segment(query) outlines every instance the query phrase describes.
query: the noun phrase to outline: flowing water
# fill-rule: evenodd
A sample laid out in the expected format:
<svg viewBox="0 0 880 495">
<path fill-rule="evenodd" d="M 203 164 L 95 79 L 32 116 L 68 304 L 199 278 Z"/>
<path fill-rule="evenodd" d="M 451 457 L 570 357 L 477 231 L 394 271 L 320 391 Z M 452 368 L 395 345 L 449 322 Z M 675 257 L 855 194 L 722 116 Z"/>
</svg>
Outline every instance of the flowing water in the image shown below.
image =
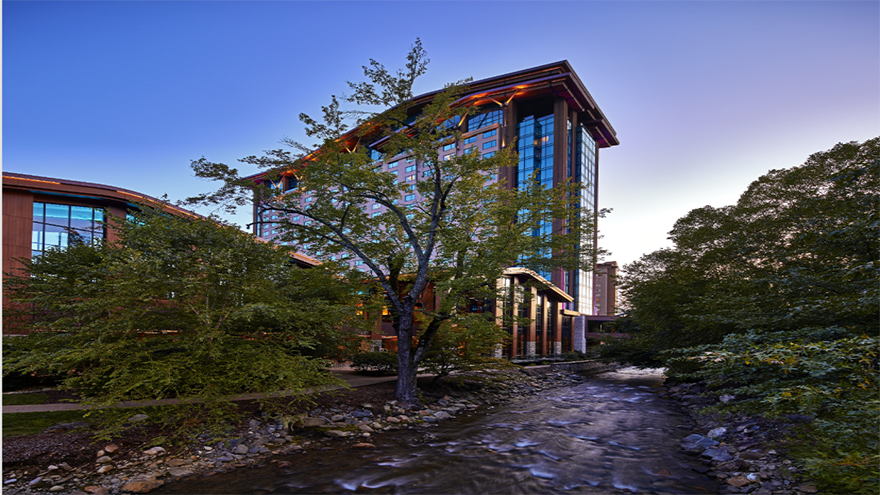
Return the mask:
<svg viewBox="0 0 880 495">
<path fill-rule="evenodd" d="M 717 493 L 718 483 L 691 469 L 701 465 L 699 459 L 678 452 L 680 439 L 689 433 L 676 427 L 686 422 L 666 400 L 656 397 L 654 389 L 662 384 L 663 376 L 657 371 L 626 369 L 591 377 L 588 382 L 576 386 L 545 391 L 471 417 L 445 422 L 441 426 L 383 433 L 374 437 L 375 449 L 350 449 L 339 441 L 327 443 L 328 449 L 274 457 L 291 462 L 291 466 L 239 469 L 226 474 L 174 483 L 161 488 L 156 493 L 194 493 L 301 494 L 324 493 L 460 494 L 652 493 Z"/>
</svg>

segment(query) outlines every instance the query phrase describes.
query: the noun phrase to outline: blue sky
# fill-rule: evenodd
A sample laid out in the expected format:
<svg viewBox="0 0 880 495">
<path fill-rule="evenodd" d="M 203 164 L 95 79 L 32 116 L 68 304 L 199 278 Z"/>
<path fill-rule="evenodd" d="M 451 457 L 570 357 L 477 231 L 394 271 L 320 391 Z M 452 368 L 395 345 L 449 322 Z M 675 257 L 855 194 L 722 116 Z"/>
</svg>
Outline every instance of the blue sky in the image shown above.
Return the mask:
<svg viewBox="0 0 880 495">
<path fill-rule="evenodd" d="M 599 204 L 615 211 L 601 223 L 602 245 L 614 253 L 606 259 L 626 263 L 668 244 L 667 235 L 675 220 L 695 207 L 732 205 L 750 182 L 769 170 L 800 165 L 809 155 L 843 141 L 861 141 L 880 135 L 880 2 L 300 2 L 2 2 L 3 79 L 3 170 L 108 184 L 178 200 L 213 187 L 193 177 L 188 163 L 201 157 L 232 164 L 241 157 L 278 147 L 281 138 L 304 139 L 298 113 L 317 114 L 332 94 L 344 94 L 347 80 L 361 80 L 360 66 L 375 58 L 390 68 L 399 67 L 416 36 L 421 38 L 432 62 L 427 75 L 415 86 L 418 94 L 467 77 L 481 79 L 567 58 L 617 131 L 621 145 L 600 152 Z M 249 211 L 232 219 L 247 223 Z"/>
</svg>

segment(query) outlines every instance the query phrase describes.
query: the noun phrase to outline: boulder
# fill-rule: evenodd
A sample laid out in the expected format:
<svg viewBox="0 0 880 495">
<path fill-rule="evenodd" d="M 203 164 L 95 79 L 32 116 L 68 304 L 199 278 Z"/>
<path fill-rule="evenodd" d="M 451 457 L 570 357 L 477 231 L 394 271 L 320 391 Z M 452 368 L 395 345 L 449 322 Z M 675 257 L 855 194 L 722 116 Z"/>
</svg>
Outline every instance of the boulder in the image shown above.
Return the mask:
<svg viewBox="0 0 880 495">
<path fill-rule="evenodd" d="M 122 486 L 122 490 L 125 492 L 134 493 L 146 493 L 163 485 L 165 483 L 161 480 L 142 480 L 129 482 Z"/>
</svg>

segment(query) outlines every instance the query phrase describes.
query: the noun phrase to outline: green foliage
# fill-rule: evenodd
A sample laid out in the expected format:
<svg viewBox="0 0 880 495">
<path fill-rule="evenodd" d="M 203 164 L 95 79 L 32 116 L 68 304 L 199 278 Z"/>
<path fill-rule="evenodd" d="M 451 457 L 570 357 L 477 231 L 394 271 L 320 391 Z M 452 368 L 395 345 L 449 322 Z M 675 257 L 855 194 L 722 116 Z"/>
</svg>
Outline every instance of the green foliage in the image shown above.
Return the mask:
<svg viewBox="0 0 880 495">
<path fill-rule="evenodd" d="M 496 323 L 494 317 L 476 314 L 463 314 L 456 318 L 456 324 L 445 322 L 433 341 L 422 365 L 427 372 L 435 374 L 435 381 L 442 379 L 454 371 L 461 372 L 488 368 L 497 366 L 497 359 L 491 358 L 497 345 L 504 341 L 508 336 Z"/>
<path fill-rule="evenodd" d="M 407 56 L 406 69 L 393 74 L 375 60 L 363 70 L 368 82 L 350 83 L 352 94 L 341 103 L 334 95 L 319 119 L 300 114 L 307 135 L 318 141 L 309 145 L 285 141 L 292 149 L 268 150 L 264 156 L 243 158 L 242 162 L 262 168 L 268 180 L 257 183 L 230 166 L 201 159 L 191 163 L 197 176 L 223 182 L 217 191 L 190 199 L 194 202 L 233 207 L 251 205 L 255 197 L 265 211 L 279 212 L 279 218 L 270 220 L 282 234 L 276 239 L 323 257 L 348 257 L 361 261 L 387 297 L 398 346 L 400 376 L 397 399 L 414 402 L 416 370 L 434 347 L 433 341 L 447 324 L 465 328 L 466 314 L 462 309 L 470 298 L 494 300 L 499 294 L 495 282 L 513 262 L 536 271 L 590 269 L 596 261 L 592 248 L 592 227 L 596 213 L 580 206 L 577 187 L 564 184 L 549 190 L 536 181 L 512 191 L 500 182 L 486 184 L 488 176 L 516 164 L 515 146 L 509 145 L 488 159 L 477 153 L 457 154 L 447 161 L 439 152 L 443 145 L 461 141 L 460 123 L 475 108 L 461 105 L 464 84 L 452 84 L 425 103 L 413 101 L 412 83 L 426 71 L 428 60 L 419 40 Z M 376 165 L 378 152 L 389 158 L 396 157 L 417 163 L 431 175 L 411 184 Z M 442 298 L 441 306 L 429 312 L 420 303 L 432 283 Z M 297 178 L 297 188 L 281 195 L 268 184 L 285 176 Z M 533 237 L 537 225 L 553 221 L 552 232 Z M 420 201 L 400 201 L 415 188 L 420 193 Z M 345 265 L 346 279 L 364 274 Z M 382 206 L 375 216 L 367 207 L 372 203 Z M 422 332 L 417 331 L 415 319 L 422 321 Z M 345 103 L 355 105 L 350 111 L 342 108 Z M 291 222 L 294 215 L 307 221 Z"/>
<path fill-rule="evenodd" d="M 813 154 L 803 166 L 785 170 L 773 170 L 753 183 L 734 206 L 698 208 L 677 221 L 670 235 L 676 246 L 652 253 L 627 266 L 620 280 L 628 312 L 639 331 L 633 339 L 602 348 L 603 357 L 645 366 L 666 365 L 669 374 L 683 379 L 706 380 L 720 394 L 734 395 L 737 400 L 717 405 L 718 410 L 778 416 L 794 414 L 816 418 L 807 426 L 809 442 L 793 451 L 802 459 L 809 473 L 834 493 L 876 493 L 878 489 L 878 422 L 880 403 L 878 348 L 880 329 L 880 219 L 877 208 L 880 203 L 880 137 L 861 143 L 843 143 L 826 152 Z"/>
<path fill-rule="evenodd" d="M 396 354 L 390 352 L 380 351 L 371 351 L 358 353 L 353 355 L 351 360 L 353 368 L 360 373 L 367 372 L 372 372 L 382 374 L 393 374 L 397 372 L 397 367 L 398 363 Z"/>
<path fill-rule="evenodd" d="M 234 228 L 201 219 L 174 217 L 146 208 L 129 220 L 112 219 L 120 240 L 116 244 L 72 245 L 66 251 L 53 250 L 27 263 L 26 274 L 8 280 L 5 289 L 21 313 L 29 318 L 31 334 L 4 348 L 4 372 L 63 374 L 65 386 L 78 388 L 90 405 L 103 406 L 126 400 L 177 398 L 204 404 L 192 409 L 206 421 L 223 421 L 217 413 L 233 394 L 286 390 L 299 391 L 335 381 L 323 368 L 324 358 L 336 357 L 359 345 L 356 335 L 343 329 L 355 329 L 367 323 L 356 311 L 357 291 L 321 269 L 299 270 L 284 252 Z"/>
<path fill-rule="evenodd" d="M 880 485 L 878 466 L 880 446 L 880 340 L 877 336 L 855 335 L 844 327 L 818 327 L 793 332 L 749 333 L 742 335 L 729 335 L 720 344 L 668 351 L 664 353 L 671 370 L 679 369 L 679 363 L 699 363 L 698 370 L 676 377 L 703 379 L 720 394 L 735 395 L 739 400 L 720 405 L 717 409 L 775 416 L 794 414 L 816 418 L 808 427 L 808 441 L 800 441 L 794 452 L 803 459 L 808 472 L 835 493 L 876 493 Z"/>
</svg>

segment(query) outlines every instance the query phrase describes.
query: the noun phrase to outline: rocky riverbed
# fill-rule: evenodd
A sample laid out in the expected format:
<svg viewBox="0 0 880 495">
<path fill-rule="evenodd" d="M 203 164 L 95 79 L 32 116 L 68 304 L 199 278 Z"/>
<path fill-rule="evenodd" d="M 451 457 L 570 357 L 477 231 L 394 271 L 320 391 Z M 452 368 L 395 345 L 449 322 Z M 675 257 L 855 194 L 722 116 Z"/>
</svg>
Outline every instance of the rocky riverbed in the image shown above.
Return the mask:
<svg viewBox="0 0 880 495">
<path fill-rule="evenodd" d="M 531 375 L 518 370 L 500 370 L 458 379 L 459 387 L 443 395 L 428 392 L 420 406 L 403 407 L 395 401 L 325 406 L 294 416 L 269 417 L 265 415 L 251 418 L 235 434 L 223 439 L 204 437 L 196 438 L 186 449 L 174 449 L 161 446 L 120 448 L 120 442 L 95 443 L 93 460 L 80 464 L 62 463 L 44 466 L 39 469 L 3 469 L 3 492 L 13 494 L 65 493 L 75 495 L 89 494 L 102 495 L 125 493 L 146 493 L 174 480 L 196 476 L 210 476 L 234 469 L 264 464 L 270 461 L 272 455 L 305 452 L 323 447 L 327 442 L 340 441 L 351 443 L 353 448 L 372 448 L 371 441 L 376 435 L 405 428 L 423 428 L 504 403 L 514 398 L 532 394 L 551 388 L 563 387 L 583 382 L 584 377 L 575 373 L 560 371 Z"/>
<path fill-rule="evenodd" d="M 693 423 L 692 433 L 681 441 L 682 450 L 701 456 L 705 465 L 705 473 L 725 483 L 721 493 L 740 493 L 794 495 L 819 493 L 816 485 L 803 478 L 801 470 L 783 452 L 779 452 L 770 446 L 781 442 L 793 422 L 772 421 L 765 418 L 734 415 L 700 414 L 698 410 L 720 399 L 705 397 L 706 388 L 697 383 L 672 386 L 663 394 L 679 402 L 684 412 L 688 413 Z M 721 400 L 735 400 L 735 397 L 721 396 Z M 792 418 L 793 421 L 802 421 L 809 418 Z"/>
<path fill-rule="evenodd" d="M 459 387 L 437 393 L 427 392 L 420 406 L 403 407 L 396 402 L 371 400 L 354 403 L 327 403 L 299 415 L 272 417 L 261 415 L 249 418 L 238 430 L 222 439 L 203 437 L 194 439 L 188 447 L 127 445 L 123 442 L 94 444 L 90 462 L 44 465 L 38 470 L 3 469 L 4 493 L 31 494 L 53 493 L 86 494 L 147 493 L 175 480 L 218 475 L 232 470 L 283 462 L 272 458 L 277 454 L 313 453 L 317 455 L 329 445 L 341 444 L 354 449 L 372 449 L 376 439 L 386 432 L 404 429 L 424 429 L 465 415 L 486 412 L 513 399 L 560 387 L 570 387 L 584 382 L 584 376 L 564 371 L 530 375 L 518 370 L 506 370 L 479 374 L 459 380 Z M 818 493 L 814 485 L 800 478 L 801 472 L 791 461 L 771 447 L 782 435 L 787 425 L 760 418 L 702 415 L 696 410 L 717 400 L 701 396 L 705 390 L 694 383 L 658 389 L 659 397 L 676 401 L 693 422 L 681 425 L 683 438 L 681 448 L 702 460 L 704 466 L 699 471 L 722 482 L 721 493 L 746 493 L 792 495 Z"/>
</svg>

